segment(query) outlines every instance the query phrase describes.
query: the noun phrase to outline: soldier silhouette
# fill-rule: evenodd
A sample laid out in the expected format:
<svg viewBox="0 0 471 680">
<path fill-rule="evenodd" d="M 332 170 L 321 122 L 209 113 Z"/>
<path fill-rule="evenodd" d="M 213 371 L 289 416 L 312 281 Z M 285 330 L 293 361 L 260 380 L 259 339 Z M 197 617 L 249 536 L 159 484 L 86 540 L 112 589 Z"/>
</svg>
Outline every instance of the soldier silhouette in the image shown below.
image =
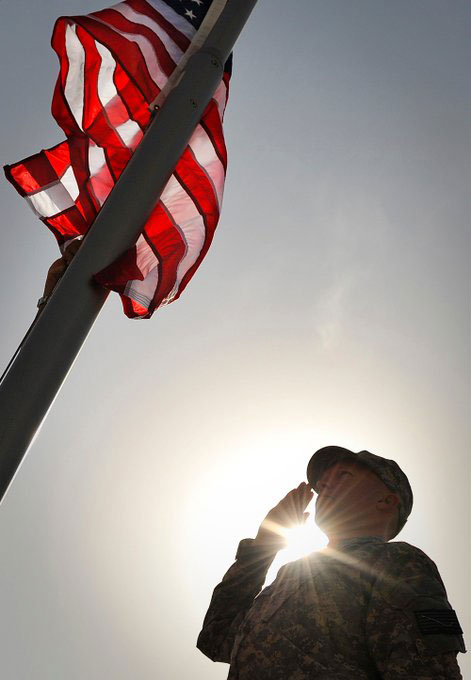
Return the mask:
<svg viewBox="0 0 471 680">
<path fill-rule="evenodd" d="M 235 561 L 215 590 L 197 642 L 198 648 L 212 660 L 230 663 L 228 680 L 455 680 L 462 678 L 456 658 L 458 651 L 465 652 L 461 628 L 435 564 L 423 551 L 405 542 L 389 542 L 402 529 L 412 509 L 413 497 L 408 479 L 397 463 L 366 451 L 355 453 L 341 447 L 331 446 L 319 450 L 312 456 L 307 469 L 308 484 L 302 483 L 286 495 L 268 514 L 262 523 L 255 539 L 244 539 L 240 542 Z M 313 491 L 317 493 L 315 521 L 330 539 L 326 548 L 283 566 L 272 584 L 262 590 L 266 574 L 277 552 L 285 545 L 279 529 L 304 521 L 307 517 L 306 508 L 314 495 Z"/>
</svg>

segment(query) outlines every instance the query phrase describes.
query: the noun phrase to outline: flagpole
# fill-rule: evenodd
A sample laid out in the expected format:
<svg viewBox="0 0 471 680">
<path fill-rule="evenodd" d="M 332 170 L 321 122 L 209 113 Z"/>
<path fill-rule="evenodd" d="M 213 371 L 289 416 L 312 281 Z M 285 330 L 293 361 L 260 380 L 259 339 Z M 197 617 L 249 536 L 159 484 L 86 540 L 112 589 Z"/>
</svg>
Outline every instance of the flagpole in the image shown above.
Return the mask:
<svg viewBox="0 0 471 680">
<path fill-rule="evenodd" d="M 0 500 L 3 498 L 26 453 L 57 395 L 109 293 L 93 281 L 93 275 L 108 266 L 135 243 L 222 77 L 224 65 L 257 0 L 229 0 L 201 49 L 190 58 L 180 81 L 157 112 L 144 137 L 83 241 L 81 246 L 35 323 L 0 386 Z"/>
</svg>

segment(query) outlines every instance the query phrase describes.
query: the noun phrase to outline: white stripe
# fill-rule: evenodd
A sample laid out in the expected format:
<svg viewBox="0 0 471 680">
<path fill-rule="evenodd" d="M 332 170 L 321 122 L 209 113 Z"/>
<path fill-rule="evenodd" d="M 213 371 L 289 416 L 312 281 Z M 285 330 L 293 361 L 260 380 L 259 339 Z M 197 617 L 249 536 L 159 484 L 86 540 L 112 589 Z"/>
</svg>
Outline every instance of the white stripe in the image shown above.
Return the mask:
<svg viewBox="0 0 471 680">
<path fill-rule="evenodd" d="M 114 181 L 107 164 L 105 155 L 103 149 L 90 140 L 88 154 L 88 159 L 90 175 L 89 182 L 89 188 L 100 205 L 102 206 L 114 186 Z"/>
<path fill-rule="evenodd" d="M 64 186 L 59 181 L 55 184 L 50 186 L 47 189 L 25 197 L 26 199 L 37 214 L 42 217 L 49 217 L 61 212 L 74 205 L 74 201 L 69 194 Z"/>
<path fill-rule="evenodd" d="M 198 125 L 190 139 L 189 146 L 193 153 L 195 159 L 202 169 L 207 175 L 212 185 L 215 192 L 219 207 L 221 209 L 224 186 L 225 174 L 224 167 L 215 150 L 212 142 L 207 133 L 201 125 Z"/>
<path fill-rule="evenodd" d="M 204 225 L 199 213 L 192 218 L 194 219 L 189 219 L 180 225 L 188 245 L 187 252 L 179 264 L 177 270 L 176 283 L 176 287 L 179 286 L 184 276 L 197 260 L 203 247 L 205 235 Z"/>
<path fill-rule="evenodd" d="M 151 270 L 159 264 L 158 259 L 142 234 L 141 234 L 136 243 L 136 264 L 145 278 Z"/>
<path fill-rule="evenodd" d="M 191 40 L 197 30 L 189 22 L 176 12 L 164 2 L 161 0 L 147 0 L 148 4 L 152 6 L 155 10 L 174 26 L 177 30 Z"/>
<path fill-rule="evenodd" d="M 85 55 L 83 47 L 76 34 L 76 26 L 67 25 L 65 37 L 65 44 L 69 65 L 64 92 L 67 101 L 74 117 L 80 129 L 83 129 L 84 83 L 84 71 Z"/>
<path fill-rule="evenodd" d="M 153 299 L 158 285 L 158 268 L 156 265 L 143 280 L 132 280 L 127 282 L 124 291 L 124 295 L 139 303 L 139 304 L 148 309 Z M 135 317 L 139 319 L 143 317 Z"/>
<path fill-rule="evenodd" d="M 106 26 L 113 31 L 132 42 L 138 45 L 140 49 L 150 75 L 155 84 L 162 90 L 167 81 L 167 77 L 160 66 L 153 47 L 150 41 L 143 36 L 137 34 L 129 33 L 122 31 L 111 24 L 93 15 L 90 15 L 93 20 Z"/>
<path fill-rule="evenodd" d="M 223 121 L 224 113 L 226 107 L 227 99 L 227 88 L 223 79 L 221 81 L 213 95 L 213 99 L 216 101 L 218 109 L 221 122 Z"/>
<path fill-rule="evenodd" d="M 127 283 L 123 294 L 136 301 L 140 304 L 148 308 L 154 296 L 158 283 L 158 260 L 142 234 L 136 243 L 136 263 L 145 278 L 142 280 L 132 280 Z"/>
<path fill-rule="evenodd" d="M 98 174 L 106 163 L 106 158 L 103 149 L 95 144 L 92 139 L 91 141 L 90 139 L 88 156 L 89 162 L 89 167 L 90 175 L 94 175 Z"/>
<path fill-rule="evenodd" d="M 183 52 L 158 23 L 149 18 L 147 15 L 137 12 L 129 6 L 123 3 L 112 8 L 121 14 L 130 21 L 137 24 L 143 25 L 152 30 L 162 42 L 174 63 L 177 64 L 182 56 Z"/>
<path fill-rule="evenodd" d="M 117 132 L 127 147 L 133 150 L 137 147 L 143 136 L 143 134 L 139 126 L 136 122 L 132 120 L 128 120 L 115 128 Z"/>
<path fill-rule="evenodd" d="M 79 195 L 80 192 L 79 189 L 72 166 L 69 166 L 63 175 L 60 180 L 73 200 L 75 201 Z"/>
<path fill-rule="evenodd" d="M 100 43 L 95 41 L 96 48 L 100 55 L 101 59 L 101 64 L 98 76 L 98 96 L 104 108 L 109 110 L 109 106 L 113 106 L 113 100 L 115 100 L 114 104 L 126 111 L 126 108 L 114 84 L 113 78 L 116 66 L 116 62 L 108 49 Z M 134 150 L 141 139 L 142 135 L 139 125 L 136 122 L 129 119 L 120 125 L 114 128 L 123 141 L 124 145 L 133 150 Z"/>
<path fill-rule="evenodd" d="M 160 199 L 178 228 L 186 244 L 186 252 L 179 264 L 177 271 L 176 285 L 178 287 L 183 277 L 188 270 L 196 261 L 203 247 L 205 239 L 205 227 L 203 219 L 190 197 L 173 175 L 172 175 L 163 192 Z"/>
<path fill-rule="evenodd" d="M 95 45 L 101 58 L 101 63 L 98 78 L 98 96 L 103 106 L 103 107 L 118 94 L 113 79 L 116 66 L 116 62 L 107 48 L 99 42 L 95 40 Z"/>
</svg>

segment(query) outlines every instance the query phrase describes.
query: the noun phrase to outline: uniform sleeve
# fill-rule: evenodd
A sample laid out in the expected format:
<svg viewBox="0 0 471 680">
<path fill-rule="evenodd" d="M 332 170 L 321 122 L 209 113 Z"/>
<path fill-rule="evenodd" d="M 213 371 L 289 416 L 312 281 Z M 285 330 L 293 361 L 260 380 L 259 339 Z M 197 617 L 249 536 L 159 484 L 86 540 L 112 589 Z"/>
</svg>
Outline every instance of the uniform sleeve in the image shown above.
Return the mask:
<svg viewBox="0 0 471 680">
<path fill-rule="evenodd" d="M 230 663 L 230 658 L 235 636 L 240 625 L 262 587 L 268 570 L 276 554 L 272 549 L 264 549 L 254 545 L 254 539 L 243 539 L 240 543 L 234 563 L 214 590 L 210 604 L 203 623 L 203 627 L 198 637 L 197 648 L 212 660 Z"/>
<path fill-rule="evenodd" d="M 435 564 L 421 551 L 405 543 L 391 543 L 377 566 L 376 577 L 367 613 L 366 630 L 370 653 L 383 680 L 463 680 L 456 658 L 459 651 L 466 652 L 460 626 L 456 614 L 448 601 L 446 591 Z"/>
</svg>

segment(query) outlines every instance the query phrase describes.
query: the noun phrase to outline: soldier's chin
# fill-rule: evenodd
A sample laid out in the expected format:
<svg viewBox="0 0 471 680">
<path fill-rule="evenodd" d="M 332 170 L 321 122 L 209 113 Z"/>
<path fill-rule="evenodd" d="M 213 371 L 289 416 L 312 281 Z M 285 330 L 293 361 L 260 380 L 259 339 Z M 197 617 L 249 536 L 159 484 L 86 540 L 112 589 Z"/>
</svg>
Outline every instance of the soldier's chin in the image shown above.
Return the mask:
<svg viewBox="0 0 471 680">
<path fill-rule="evenodd" d="M 337 527 L 342 523 L 341 520 L 340 513 L 334 511 L 331 509 L 322 511 L 317 510 L 315 516 L 315 521 L 317 525 L 323 532 L 328 534 L 329 532 Z"/>
</svg>

